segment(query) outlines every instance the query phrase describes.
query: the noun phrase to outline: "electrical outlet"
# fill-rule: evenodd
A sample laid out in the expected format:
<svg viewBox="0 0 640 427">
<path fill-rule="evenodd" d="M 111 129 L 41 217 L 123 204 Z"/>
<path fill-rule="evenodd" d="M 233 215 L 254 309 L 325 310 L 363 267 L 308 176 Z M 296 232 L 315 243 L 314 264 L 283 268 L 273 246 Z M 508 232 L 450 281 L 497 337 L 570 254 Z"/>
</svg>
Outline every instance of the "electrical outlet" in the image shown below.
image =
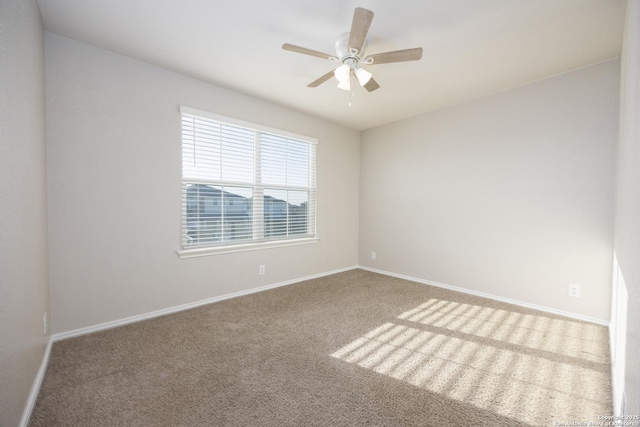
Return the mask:
<svg viewBox="0 0 640 427">
<path fill-rule="evenodd" d="M 571 282 L 568 286 L 568 292 L 569 296 L 574 297 L 580 297 L 581 295 L 580 289 L 580 285 L 576 284 L 571 284 Z"/>
<path fill-rule="evenodd" d="M 265 265 L 260 265 L 259 268 L 259 275 L 265 275 L 266 271 Z"/>
<path fill-rule="evenodd" d="M 371 260 L 376 260 L 376 252 L 372 251 L 371 254 Z"/>
<path fill-rule="evenodd" d="M 45 312 L 43 316 L 43 330 L 44 334 L 47 334 L 48 330 L 48 316 L 46 312 Z"/>
</svg>

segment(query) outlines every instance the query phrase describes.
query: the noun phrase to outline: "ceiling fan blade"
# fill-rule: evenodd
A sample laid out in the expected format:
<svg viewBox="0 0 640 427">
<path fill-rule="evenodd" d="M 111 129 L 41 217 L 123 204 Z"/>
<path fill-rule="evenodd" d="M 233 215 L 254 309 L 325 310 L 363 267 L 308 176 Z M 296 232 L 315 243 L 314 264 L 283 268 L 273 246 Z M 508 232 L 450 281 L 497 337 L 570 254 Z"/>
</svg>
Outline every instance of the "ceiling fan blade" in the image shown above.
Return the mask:
<svg viewBox="0 0 640 427">
<path fill-rule="evenodd" d="M 363 62 L 368 65 L 372 65 L 388 63 L 411 61 L 420 60 L 422 57 L 423 50 L 420 46 L 420 48 L 416 48 L 400 50 L 376 54 L 371 55 L 367 56 Z"/>
<path fill-rule="evenodd" d="M 308 84 L 307 87 L 316 87 L 328 80 L 332 77 L 334 76 L 334 70 L 332 70 L 320 77 L 314 81 Z"/>
<path fill-rule="evenodd" d="M 286 43 L 281 46 L 285 50 L 317 57 L 324 59 L 334 60 L 338 60 L 336 57 L 325 53 L 305 48 Z"/>
<path fill-rule="evenodd" d="M 364 43 L 370 26 L 374 15 L 372 11 L 359 7 L 355 9 L 349 40 L 348 46 L 350 49 L 354 49 L 360 52 Z"/>
<path fill-rule="evenodd" d="M 378 83 L 372 78 L 370 78 L 368 82 L 364 85 L 364 88 L 369 92 L 370 92 L 374 91 L 380 87 Z"/>
</svg>

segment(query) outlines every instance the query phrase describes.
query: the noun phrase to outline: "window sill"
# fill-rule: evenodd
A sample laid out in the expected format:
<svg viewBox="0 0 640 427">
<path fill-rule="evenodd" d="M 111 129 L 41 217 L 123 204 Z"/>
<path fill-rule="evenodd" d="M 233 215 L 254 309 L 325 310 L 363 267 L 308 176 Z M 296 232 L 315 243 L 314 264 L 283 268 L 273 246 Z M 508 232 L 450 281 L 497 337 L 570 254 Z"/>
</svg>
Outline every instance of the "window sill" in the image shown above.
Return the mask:
<svg viewBox="0 0 640 427">
<path fill-rule="evenodd" d="M 311 244 L 317 243 L 320 239 L 313 237 L 315 238 L 307 238 L 291 240 L 272 241 L 266 242 L 242 244 L 229 246 L 198 248 L 181 250 L 177 252 L 178 256 L 182 259 L 232 253 L 249 251 L 273 248 Z"/>
</svg>

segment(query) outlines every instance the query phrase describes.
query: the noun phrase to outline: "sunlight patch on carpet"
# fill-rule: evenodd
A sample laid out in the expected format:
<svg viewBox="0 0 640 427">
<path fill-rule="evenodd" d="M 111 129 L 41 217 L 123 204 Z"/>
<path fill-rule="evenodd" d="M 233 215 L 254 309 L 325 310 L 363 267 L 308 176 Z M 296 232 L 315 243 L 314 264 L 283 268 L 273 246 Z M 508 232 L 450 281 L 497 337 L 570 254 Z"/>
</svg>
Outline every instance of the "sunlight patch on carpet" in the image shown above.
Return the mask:
<svg viewBox="0 0 640 427">
<path fill-rule="evenodd" d="M 387 376 L 474 406 L 530 424 L 539 424 L 542 419 L 553 420 L 555 414 L 607 414 L 611 411 L 606 406 L 607 388 L 610 384 L 607 346 L 602 346 L 602 327 L 581 322 L 543 315 L 529 314 L 437 299 L 430 300 L 381 325 L 334 352 L 331 356 Z"/>
</svg>

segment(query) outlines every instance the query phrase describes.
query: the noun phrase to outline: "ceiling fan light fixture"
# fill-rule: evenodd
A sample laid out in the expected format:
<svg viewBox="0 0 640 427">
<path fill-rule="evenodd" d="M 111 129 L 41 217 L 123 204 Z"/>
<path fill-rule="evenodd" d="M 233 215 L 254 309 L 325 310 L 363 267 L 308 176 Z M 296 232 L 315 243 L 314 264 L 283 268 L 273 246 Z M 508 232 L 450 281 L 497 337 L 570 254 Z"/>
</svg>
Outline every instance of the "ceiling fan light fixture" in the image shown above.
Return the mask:
<svg viewBox="0 0 640 427">
<path fill-rule="evenodd" d="M 349 65 L 345 64 L 342 65 L 335 69 L 334 73 L 337 80 L 342 83 L 343 82 L 348 82 L 350 77 L 351 69 Z"/>
<path fill-rule="evenodd" d="M 336 86 L 340 89 L 349 91 L 351 89 L 350 80 L 348 79 L 344 81 L 340 81 L 338 85 Z"/>
<path fill-rule="evenodd" d="M 355 71 L 355 74 L 361 86 L 363 86 L 367 84 L 371 78 L 372 74 L 366 70 L 362 68 L 358 67 Z"/>
<path fill-rule="evenodd" d="M 282 45 L 282 49 L 294 52 L 342 63 L 334 70 L 328 72 L 306 86 L 311 87 L 316 87 L 335 76 L 339 83 L 338 88 L 351 91 L 353 97 L 354 95 L 355 83 L 350 82 L 352 74 L 369 93 L 381 87 L 373 78 L 370 72 L 360 68 L 360 65 L 384 64 L 397 62 L 416 61 L 421 59 L 423 51 L 422 47 L 385 52 L 369 55 L 365 55 L 367 44 L 367 36 L 374 15 L 372 11 L 356 6 L 354 13 L 350 32 L 342 34 L 336 38 L 334 45 L 336 54 L 332 55 L 286 43 Z"/>
</svg>

